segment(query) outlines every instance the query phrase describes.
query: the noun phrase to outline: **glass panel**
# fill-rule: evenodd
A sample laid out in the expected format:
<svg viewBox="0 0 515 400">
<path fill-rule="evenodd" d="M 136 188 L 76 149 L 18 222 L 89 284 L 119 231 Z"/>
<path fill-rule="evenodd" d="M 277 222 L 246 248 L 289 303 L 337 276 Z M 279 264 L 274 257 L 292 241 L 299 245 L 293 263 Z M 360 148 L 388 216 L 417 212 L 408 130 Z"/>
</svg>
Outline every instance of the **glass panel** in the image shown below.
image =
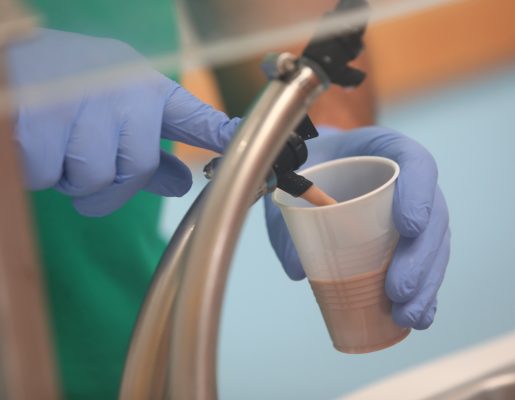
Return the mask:
<svg viewBox="0 0 515 400">
<path fill-rule="evenodd" d="M 39 15 L 41 23 L 46 27 L 94 36 L 114 38 L 129 44 L 148 59 L 156 69 L 168 75 L 199 65 L 219 65 L 247 57 L 257 55 L 309 39 L 315 31 L 323 36 L 344 31 L 357 22 L 362 22 L 368 18 L 371 24 L 442 3 L 457 0 L 370 0 L 370 14 L 361 11 L 353 12 L 345 10 L 321 21 L 321 16 L 334 9 L 339 2 L 335 0 L 173 0 L 82 0 L 65 2 L 58 0 L 29 0 L 30 6 Z M 30 81 L 18 82 L 17 86 L 25 100 L 38 101 L 65 97 L 86 86 L 90 90 L 141 78 L 141 58 L 135 53 L 111 43 L 83 41 L 79 38 L 53 38 L 39 48 L 38 58 L 31 61 L 39 66 Z M 342 0 L 342 4 L 362 3 L 358 0 Z M 60 63 L 59 69 L 48 64 Z"/>
</svg>

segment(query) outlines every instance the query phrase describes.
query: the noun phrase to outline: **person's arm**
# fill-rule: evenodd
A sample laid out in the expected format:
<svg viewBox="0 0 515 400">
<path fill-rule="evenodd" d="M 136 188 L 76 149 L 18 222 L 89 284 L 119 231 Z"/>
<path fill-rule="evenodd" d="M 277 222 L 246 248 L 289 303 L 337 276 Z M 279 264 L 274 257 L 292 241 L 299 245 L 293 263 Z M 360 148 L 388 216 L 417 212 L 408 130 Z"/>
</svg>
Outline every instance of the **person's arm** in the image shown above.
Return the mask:
<svg viewBox="0 0 515 400">
<path fill-rule="evenodd" d="M 311 2 L 292 0 L 278 2 L 270 0 L 248 1 L 243 7 L 236 9 L 233 1 L 225 0 L 209 0 L 209 15 L 215 19 L 214 23 L 226 30 L 225 35 L 235 35 L 242 33 L 252 35 L 268 29 L 285 28 L 320 18 L 326 13 L 334 9 L 337 0 L 320 0 Z M 316 100 L 309 112 L 310 117 L 316 125 L 325 125 L 348 129 L 374 124 L 376 109 L 372 74 L 366 50 L 351 64 L 367 73 L 367 79 L 356 89 L 346 89 L 333 85 Z M 226 110 L 229 115 L 242 116 L 268 81 L 260 67 L 264 54 L 242 61 L 222 66 L 215 69 Z M 309 34 L 304 38 L 284 48 L 272 49 L 275 53 L 287 51 L 299 56 L 311 38 Z M 199 10 L 194 15 L 203 15 Z"/>
<path fill-rule="evenodd" d="M 333 85 L 317 99 L 311 108 L 309 114 L 315 125 L 322 125 L 333 126 L 346 130 L 375 124 L 376 108 L 373 86 L 373 78 L 365 50 L 353 64 L 358 68 L 367 72 L 367 79 L 356 89 L 346 89 Z M 260 65 L 262 57 L 257 57 L 241 63 L 219 67 L 215 71 L 219 84 L 226 110 L 229 115 L 243 115 L 254 99 L 267 82 Z M 301 52 L 303 45 L 299 45 L 285 50 L 297 54 Z"/>
</svg>

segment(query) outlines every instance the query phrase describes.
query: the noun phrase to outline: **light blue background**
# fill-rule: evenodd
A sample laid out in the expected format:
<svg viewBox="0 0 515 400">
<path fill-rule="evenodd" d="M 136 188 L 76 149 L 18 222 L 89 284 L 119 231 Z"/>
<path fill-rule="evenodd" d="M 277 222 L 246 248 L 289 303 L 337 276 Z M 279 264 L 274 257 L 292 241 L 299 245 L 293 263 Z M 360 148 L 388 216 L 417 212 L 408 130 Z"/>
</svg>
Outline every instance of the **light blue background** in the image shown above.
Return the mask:
<svg viewBox="0 0 515 400">
<path fill-rule="evenodd" d="M 234 261 L 225 301 L 219 357 L 219 381 L 222 400 L 284 399 L 332 399 L 387 375 L 515 329 L 515 271 L 513 260 L 515 238 L 515 65 L 441 89 L 383 108 L 380 119 L 382 125 L 389 126 L 407 134 L 424 144 L 434 155 L 439 165 L 441 185 L 447 198 L 451 216 L 452 237 L 452 253 L 447 275 L 439 296 L 439 309 L 433 327 L 426 331 L 414 331 L 405 341 L 390 349 L 366 355 L 345 355 L 333 349 L 318 309 L 307 282 L 292 282 L 287 279 L 269 245 L 264 221 L 262 203 L 254 206 L 246 223 Z M 185 198 L 172 200 L 167 204 L 165 229 L 173 228 L 204 183 L 203 178 L 197 173 L 194 190 Z"/>
</svg>

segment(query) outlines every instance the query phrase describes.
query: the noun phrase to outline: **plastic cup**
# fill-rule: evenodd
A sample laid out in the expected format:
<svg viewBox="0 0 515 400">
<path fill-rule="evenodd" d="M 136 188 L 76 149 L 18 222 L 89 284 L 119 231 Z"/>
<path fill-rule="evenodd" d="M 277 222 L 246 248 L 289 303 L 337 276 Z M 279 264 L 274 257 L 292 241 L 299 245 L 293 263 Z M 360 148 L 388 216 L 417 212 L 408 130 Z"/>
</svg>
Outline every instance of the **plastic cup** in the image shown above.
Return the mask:
<svg viewBox="0 0 515 400">
<path fill-rule="evenodd" d="M 393 161 L 385 158 L 367 156 L 344 158 L 324 163 L 305 170 L 302 174 L 339 202 L 334 205 L 316 207 L 300 198 L 295 198 L 280 190 L 274 191 L 273 200 L 280 208 L 320 308 L 335 348 L 346 353 L 366 353 L 389 347 L 405 338 L 411 330 L 396 325 L 391 316 L 391 303 L 383 290 L 386 272 L 399 236 L 392 219 L 392 206 L 395 183 L 399 173 L 399 166 Z"/>
</svg>

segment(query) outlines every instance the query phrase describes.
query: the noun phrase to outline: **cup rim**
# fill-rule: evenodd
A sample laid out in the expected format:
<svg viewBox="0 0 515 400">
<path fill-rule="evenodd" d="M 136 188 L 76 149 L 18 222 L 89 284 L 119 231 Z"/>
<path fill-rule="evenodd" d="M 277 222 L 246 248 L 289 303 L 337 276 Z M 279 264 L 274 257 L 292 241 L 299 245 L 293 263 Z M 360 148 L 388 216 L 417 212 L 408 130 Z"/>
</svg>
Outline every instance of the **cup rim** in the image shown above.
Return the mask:
<svg viewBox="0 0 515 400">
<path fill-rule="evenodd" d="M 277 206 L 287 208 L 290 210 L 302 210 L 305 212 L 314 212 L 321 209 L 327 209 L 339 207 L 345 207 L 372 196 L 383 191 L 393 183 L 398 177 L 400 173 L 400 166 L 394 161 L 386 157 L 374 156 L 352 156 L 350 157 L 345 157 L 318 164 L 301 171 L 299 174 L 304 176 L 306 174 L 324 168 L 333 164 L 348 163 L 358 161 L 370 161 L 388 164 L 393 167 L 393 173 L 390 179 L 380 186 L 375 189 L 360 196 L 350 199 L 346 201 L 331 205 L 310 207 L 290 206 L 278 201 L 277 198 L 278 194 L 277 190 L 282 190 L 278 188 L 272 195 L 272 200 Z"/>
</svg>

